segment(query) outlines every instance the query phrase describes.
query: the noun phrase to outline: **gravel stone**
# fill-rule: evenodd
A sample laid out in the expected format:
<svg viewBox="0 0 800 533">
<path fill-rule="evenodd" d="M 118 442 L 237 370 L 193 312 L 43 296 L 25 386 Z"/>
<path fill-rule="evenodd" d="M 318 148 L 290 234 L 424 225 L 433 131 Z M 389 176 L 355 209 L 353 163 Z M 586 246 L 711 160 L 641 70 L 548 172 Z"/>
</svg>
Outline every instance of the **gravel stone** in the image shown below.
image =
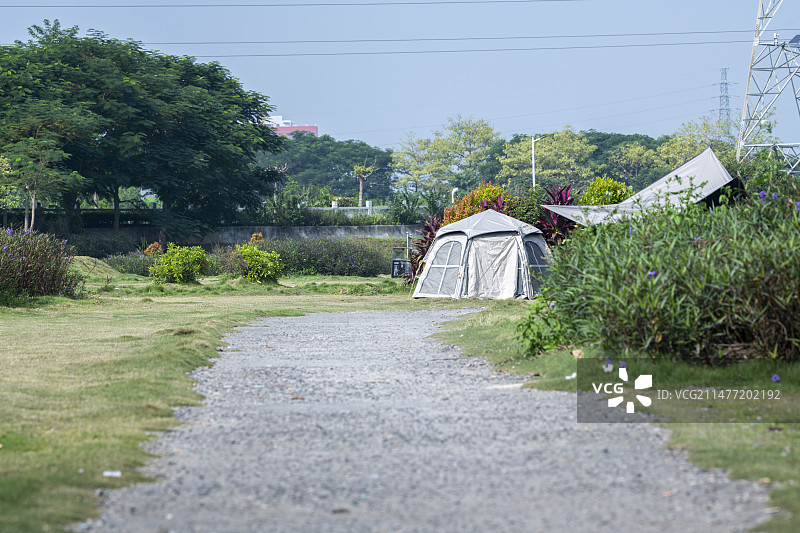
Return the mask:
<svg viewBox="0 0 800 533">
<path fill-rule="evenodd" d="M 194 371 L 198 392 L 206 396 L 202 406 L 178 408 L 176 417 L 187 422 L 145 446 L 156 455 L 145 470 L 160 481 L 106 492 L 101 518 L 81 523 L 75 530 L 121 532 L 591 532 L 743 532 L 765 519 L 768 499 L 764 488 L 753 482 L 729 480 L 722 470 L 704 470 L 691 465 L 683 452 L 663 448 L 669 432 L 653 424 L 577 424 L 575 394 L 521 389 L 524 378 L 499 372 L 482 359 L 461 357 L 456 346 L 445 346 L 428 338 L 441 324 L 471 310 L 357 312 L 262 319 L 229 335 L 214 367 Z"/>
</svg>

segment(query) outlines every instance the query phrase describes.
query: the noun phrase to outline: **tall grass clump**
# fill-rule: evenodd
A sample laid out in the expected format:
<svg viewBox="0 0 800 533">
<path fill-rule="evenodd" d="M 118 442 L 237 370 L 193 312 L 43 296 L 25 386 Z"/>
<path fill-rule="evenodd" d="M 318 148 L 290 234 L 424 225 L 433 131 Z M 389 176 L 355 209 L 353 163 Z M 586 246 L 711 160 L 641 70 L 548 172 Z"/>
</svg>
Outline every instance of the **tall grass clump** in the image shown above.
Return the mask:
<svg viewBox="0 0 800 533">
<path fill-rule="evenodd" d="M 284 266 L 283 272 L 291 275 L 308 274 L 358 276 L 370 277 L 389 272 L 390 266 L 381 250 L 361 243 L 340 239 L 321 238 L 317 239 L 289 240 L 267 240 L 256 243 L 259 249 L 269 252 L 277 252 Z"/>
<path fill-rule="evenodd" d="M 150 268 L 154 265 L 157 256 L 138 252 L 132 252 L 125 254 L 111 255 L 103 258 L 103 261 L 116 270 L 122 273 L 129 274 L 133 274 L 148 277 Z"/>
<path fill-rule="evenodd" d="M 667 355 L 686 360 L 707 363 L 765 356 L 794 362 L 800 358 L 800 260 L 796 259 L 800 242 L 800 199 L 779 192 L 761 191 L 736 205 L 720 205 L 710 210 L 699 204 L 680 210 L 671 206 L 642 216 L 579 230 L 563 245 L 553 250 L 553 262 L 544 292 L 566 337 L 574 342 L 599 341 L 608 349 L 642 350 L 656 356 Z"/>
<path fill-rule="evenodd" d="M 70 270 L 74 252 L 66 240 L 58 239 L 53 236 L 36 232 L 23 232 L 9 228 L 0 231 L 0 302 L 12 300 L 16 297 L 55 296 L 75 297 L 77 289 L 83 277 L 78 273 Z"/>
<path fill-rule="evenodd" d="M 114 255 L 125 254 L 133 252 L 137 249 L 137 245 L 131 240 L 123 235 L 114 234 L 88 233 L 80 234 L 70 234 L 66 236 L 70 244 L 75 249 L 75 255 L 82 256 L 89 256 L 99 259 Z"/>
</svg>

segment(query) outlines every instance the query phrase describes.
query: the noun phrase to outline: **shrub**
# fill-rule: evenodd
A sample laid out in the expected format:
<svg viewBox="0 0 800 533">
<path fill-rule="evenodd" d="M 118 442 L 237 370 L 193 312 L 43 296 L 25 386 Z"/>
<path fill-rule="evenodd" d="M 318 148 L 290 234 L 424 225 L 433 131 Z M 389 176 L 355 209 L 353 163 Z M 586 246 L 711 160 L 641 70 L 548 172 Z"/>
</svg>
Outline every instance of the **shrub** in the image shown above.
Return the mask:
<svg viewBox="0 0 800 533">
<path fill-rule="evenodd" d="M 208 263 L 208 269 L 207 273 L 210 275 L 224 275 L 232 278 L 245 277 L 247 272 L 247 264 L 237 250 L 235 246 L 223 246 L 214 248 L 211 253 L 207 255 Z"/>
<path fill-rule="evenodd" d="M 336 196 L 332 196 L 331 199 L 332 201 L 336 201 L 339 207 L 357 207 L 357 202 L 355 198 L 350 197 Z"/>
<path fill-rule="evenodd" d="M 504 213 L 510 216 L 533 226 L 537 225 L 542 217 L 542 210 L 540 205 L 545 203 L 541 187 L 537 185 L 536 189 L 531 189 L 528 195 L 522 196 L 513 196 L 506 198 Z"/>
<path fill-rule="evenodd" d="M 434 241 L 437 232 L 442 225 L 442 219 L 436 216 L 430 216 L 423 224 L 420 238 L 415 238 L 412 242 L 412 249 L 409 256 L 410 270 L 409 274 L 404 276 L 406 285 L 412 285 L 416 282 L 417 276 L 420 271 L 421 264 L 430 247 Z"/>
<path fill-rule="evenodd" d="M 0 231 L 0 300 L 11 300 L 15 297 L 56 296 L 75 297 L 77 288 L 83 276 L 70 270 L 73 257 L 73 251 L 67 240 L 57 239 L 53 236 L 36 232 L 15 231 L 11 228 Z"/>
<path fill-rule="evenodd" d="M 236 250 L 246 264 L 245 278 L 260 283 L 276 283 L 281 273 L 283 266 L 278 253 L 260 250 L 254 245 L 237 245 Z"/>
<path fill-rule="evenodd" d="M 204 250 L 200 247 L 179 247 L 173 243 L 169 243 L 167 252 L 157 257 L 153 265 L 149 270 L 150 276 L 161 282 L 188 283 L 195 282 L 200 275 L 207 272 L 208 261 Z"/>
<path fill-rule="evenodd" d="M 597 177 L 589 186 L 580 199 L 581 205 L 591 206 L 592 205 L 605 205 L 616 204 L 621 202 L 633 195 L 633 188 L 625 183 L 614 180 L 604 175 L 601 177 Z"/>
<path fill-rule="evenodd" d="M 543 209 L 542 216 L 537 225 L 544 235 L 548 245 L 552 247 L 563 243 L 576 228 L 577 226 L 574 221 L 545 209 Z M 563 186 L 559 187 L 555 185 L 546 190 L 547 196 L 547 205 L 573 205 L 575 200 L 571 190 L 571 185 Z"/>
<path fill-rule="evenodd" d="M 710 211 L 696 204 L 682 211 L 672 207 L 650 212 L 640 217 L 578 230 L 565 245 L 553 250 L 553 261 L 543 294 L 554 303 L 561 325 L 574 341 L 601 341 L 606 348 L 638 350 L 700 362 L 727 361 L 740 358 L 769 356 L 796 362 L 800 357 L 800 264 L 795 255 L 800 246 L 800 202 L 766 191 L 735 207 L 720 205 Z"/>
<path fill-rule="evenodd" d="M 149 276 L 150 268 L 154 265 L 158 255 L 139 252 L 130 252 L 132 253 L 108 256 L 103 259 L 109 266 L 122 273 L 144 276 Z"/>
<path fill-rule="evenodd" d="M 135 251 L 137 247 L 135 243 L 122 234 L 102 234 L 84 233 L 82 234 L 73 234 L 67 235 L 67 239 L 74 250 L 74 255 L 88 256 L 100 259 L 112 255 L 124 254 Z"/>
<path fill-rule="evenodd" d="M 391 199 L 389 214 L 393 224 L 415 224 L 419 223 L 422 217 L 420 211 L 420 204 L 423 196 L 418 193 L 405 189 L 401 189 L 394 194 Z"/>
<path fill-rule="evenodd" d="M 554 310 L 555 304 L 546 300 L 545 298 L 540 297 L 534 299 L 530 307 L 528 315 L 517 324 L 517 336 L 522 342 L 530 356 L 535 356 L 554 349 L 564 343 L 564 330 Z"/>
<path fill-rule="evenodd" d="M 478 213 L 488 208 L 492 204 L 496 204 L 504 192 L 502 187 L 488 183 L 483 183 L 472 190 L 453 205 L 445 209 L 442 225 L 447 225 Z M 482 206 L 481 204 L 482 200 L 486 203 Z"/>
<path fill-rule="evenodd" d="M 271 252 L 277 252 L 285 266 L 284 271 L 288 274 L 312 274 L 335 275 L 374 276 L 379 274 L 388 273 L 390 269 L 390 262 L 385 259 L 385 254 L 380 250 L 361 243 L 343 239 L 321 239 L 285 240 L 266 240 L 257 244 L 259 249 Z"/>
<path fill-rule="evenodd" d="M 149 255 L 154 256 L 161 255 L 163 252 L 159 242 L 155 241 L 146 248 L 142 253 L 145 255 Z"/>
</svg>

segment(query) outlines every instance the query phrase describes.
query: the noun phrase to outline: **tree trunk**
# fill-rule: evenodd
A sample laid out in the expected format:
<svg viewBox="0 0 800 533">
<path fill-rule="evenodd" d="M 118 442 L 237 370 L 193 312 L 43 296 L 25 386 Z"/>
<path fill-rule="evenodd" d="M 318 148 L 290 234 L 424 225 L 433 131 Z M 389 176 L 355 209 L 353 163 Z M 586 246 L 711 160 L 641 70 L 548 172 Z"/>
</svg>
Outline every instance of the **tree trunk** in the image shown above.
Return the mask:
<svg viewBox="0 0 800 533">
<path fill-rule="evenodd" d="M 115 232 L 118 232 L 120 228 L 120 206 L 119 187 L 114 188 L 113 206 L 114 210 L 113 223 L 113 228 Z"/>
<path fill-rule="evenodd" d="M 358 207 L 362 207 L 363 193 L 363 186 L 364 180 L 363 178 L 359 178 L 359 194 Z"/>
<path fill-rule="evenodd" d="M 31 212 L 30 225 L 27 229 L 27 231 L 33 231 L 34 226 L 35 222 L 36 202 L 36 190 L 34 189 L 32 193 L 31 200 Z"/>
<path fill-rule="evenodd" d="M 23 197 L 24 212 L 24 216 L 23 229 L 28 232 L 30 220 L 29 207 L 29 203 L 30 199 L 28 197 Z"/>
</svg>

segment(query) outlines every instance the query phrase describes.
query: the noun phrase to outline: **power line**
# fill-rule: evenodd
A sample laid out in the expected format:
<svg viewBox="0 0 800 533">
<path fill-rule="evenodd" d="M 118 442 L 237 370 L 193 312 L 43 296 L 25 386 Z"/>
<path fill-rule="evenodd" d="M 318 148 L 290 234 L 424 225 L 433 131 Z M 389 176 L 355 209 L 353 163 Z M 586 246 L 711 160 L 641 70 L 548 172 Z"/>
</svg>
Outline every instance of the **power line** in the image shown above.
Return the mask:
<svg viewBox="0 0 800 533">
<path fill-rule="evenodd" d="M 632 33 L 599 34 L 565 35 L 531 35 L 471 37 L 392 38 L 368 39 L 292 40 L 252 41 L 207 41 L 141 42 L 140 44 L 151 46 L 219 45 L 272 45 L 295 44 L 351 44 L 374 43 L 402 43 L 435 42 L 493 41 L 510 40 L 580 39 L 593 38 L 649 37 L 664 36 L 717 35 L 743 33 L 751 33 L 751 30 L 711 30 L 707 31 Z M 7 42 L 1 46 L 11 46 Z M 775 30 L 779 31 L 790 31 L 788 30 Z"/>
<path fill-rule="evenodd" d="M 413 55 L 443 53 L 447 54 L 460 53 L 493 52 L 540 51 L 549 51 L 583 49 L 600 49 L 633 48 L 696 45 L 731 44 L 751 43 L 751 40 L 729 40 L 723 41 L 675 42 L 671 43 L 644 43 L 608 45 L 590 45 L 568 46 L 513 48 L 469 49 L 441 50 L 370 51 L 358 52 L 306 52 L 284 53 L 252 54 L 228 54 L 206 55 L 194 55 L 195 58 L 235 58 L 258 57 L 270 57 L 347 56 Z"/>
<path fill-rule="evenodd" d="M 752 33 L 752 30 L 717 30 L 712 31 L 663 32 L 602 34 L 518 36 L 492 36 L 484 37 L 420 38 L 370 39 L 320 40 L 286 40 L 264 41 L 213 41 L 159 42 L 142 42 L 146 45 L 222 45 L 297 44 L 346 44 L 369 43 L 402 43 L 425 42 L 491 41 L 496 40 L 540 40 L 561 38 L 565 39 L 596 38 L 641 37 L 660 36 L 713 35 L 739 33 Z"/>
<path fill-rule="evenodd" d="M 43 4 L 33 5 L 2 5 L 0 8 L 45 8 L 49 9 L 60 8 L 68 9 L 101 8 L 105 9 L 112 8 L 123 8 L 127 9 L 140 8 L 146 9 L 163 8 L 212 8 L 273 7 L 289 8 L 300 7 L 357 7 L 366 6 L 371 7 L 394 6 L 457 5 L 486 4 L 513 4 L 546 3 L 577 2 L 588 0 L 425 0 L 421 1 L 399 0 L 391 0 L 384 2 L 329 2 L 271 3 L 237 4 L 146 4 L 90 5 L 84 4 L 62 5 Z"/>
</svg>

